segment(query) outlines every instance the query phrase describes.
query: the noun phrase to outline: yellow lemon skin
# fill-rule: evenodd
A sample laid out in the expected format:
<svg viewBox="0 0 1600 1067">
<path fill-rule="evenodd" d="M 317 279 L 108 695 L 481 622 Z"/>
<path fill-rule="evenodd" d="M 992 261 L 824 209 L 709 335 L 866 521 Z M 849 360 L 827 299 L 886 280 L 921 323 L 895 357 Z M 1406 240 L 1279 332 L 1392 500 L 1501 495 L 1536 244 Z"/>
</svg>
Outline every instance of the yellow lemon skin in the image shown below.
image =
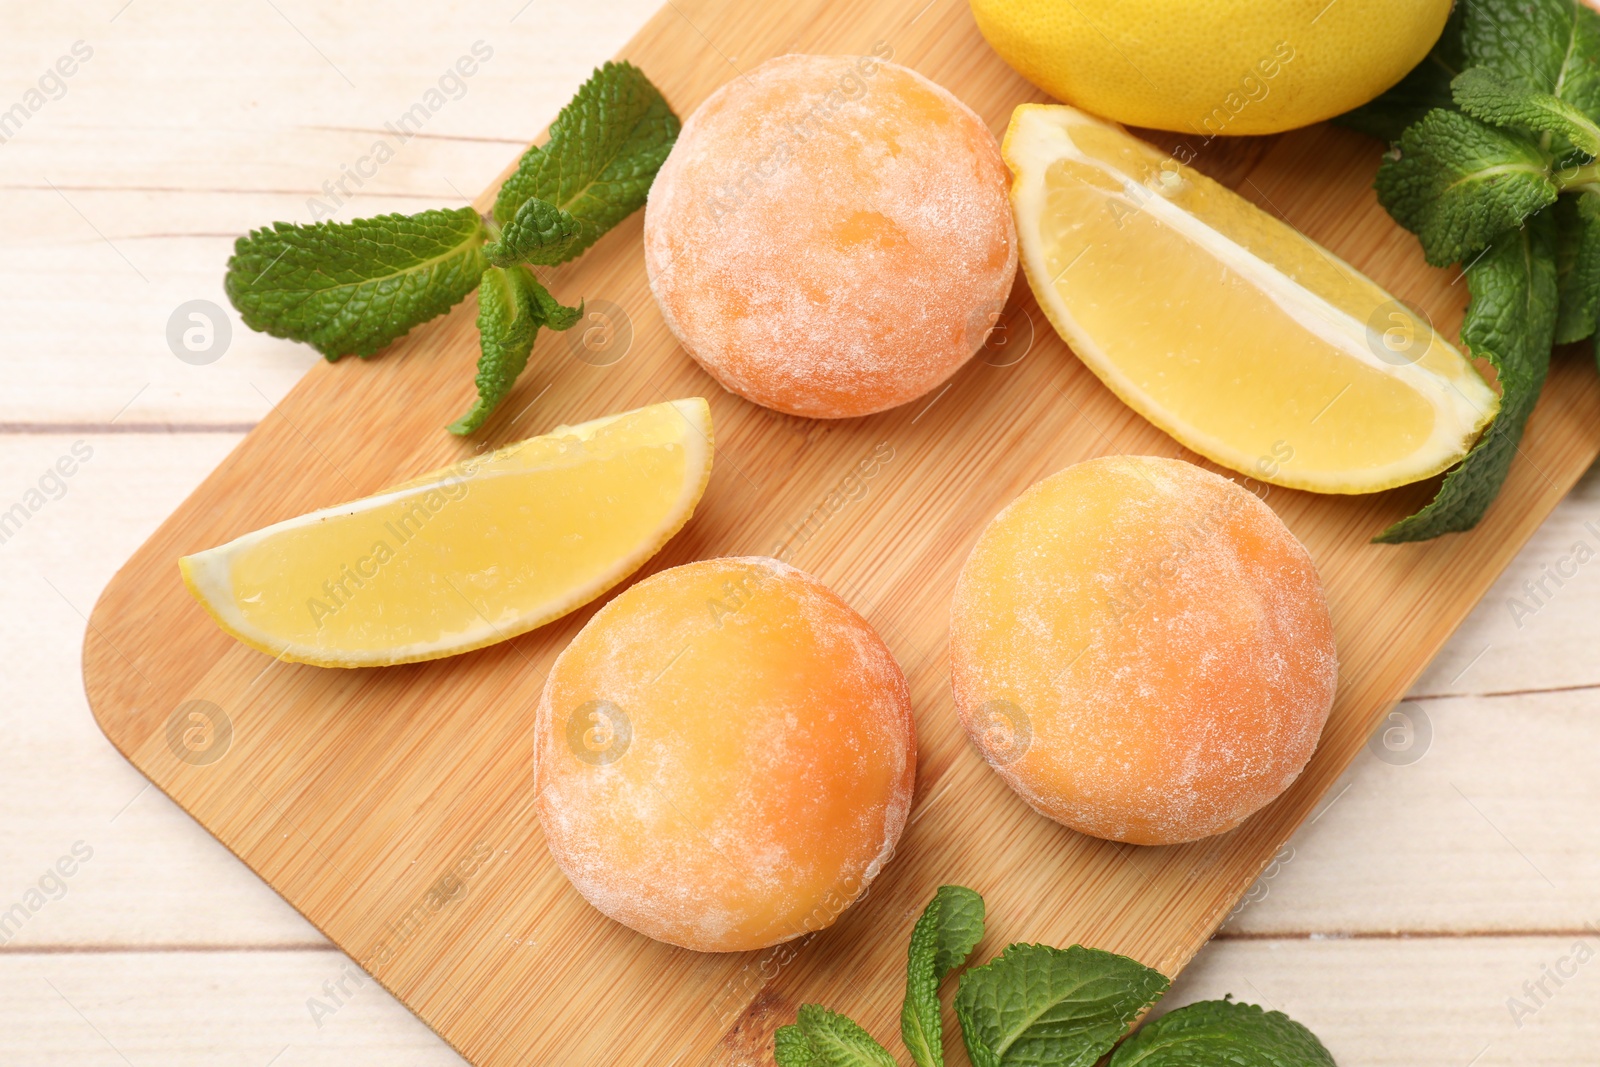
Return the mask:
<svg viewBox="0 0 1600 1067">
<path fill-rule="evenodd" d="M 1452 0 L 1022 0 L 970 0 L 980 32 L 1009 65 L 1052 97 L 1122 123 L 1210 137 L 1275 133 L 1315 123 L 1364 104 L 1391 87 L 1424 58 L 1443 31 Z"/>
</svg>

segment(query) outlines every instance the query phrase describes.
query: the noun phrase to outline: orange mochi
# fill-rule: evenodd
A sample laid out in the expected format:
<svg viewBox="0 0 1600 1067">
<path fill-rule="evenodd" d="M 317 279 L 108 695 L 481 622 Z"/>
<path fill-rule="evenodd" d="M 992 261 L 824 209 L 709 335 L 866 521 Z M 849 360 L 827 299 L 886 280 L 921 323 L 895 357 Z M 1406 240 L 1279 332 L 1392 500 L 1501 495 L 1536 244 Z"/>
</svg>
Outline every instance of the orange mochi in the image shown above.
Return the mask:
<svg viewBox="0 0 1600 1067">
<path fill-rule="evenodd" d="M 864 415 L 907 403 L 943 382 L 977 351 L 1004 305 L 1017 267 L 1018 243 L 1008 200 L 1009 177 L 994 137 L 979 117 L 941 86 L 908 69 L 872 56 L 785 55 L 768 61 L 717 89 L 689 118 L 650 190 L 643 228 L 649 282 L 668 326 L 691 355 L 728 389 L 755 402 L 794 415 L 832 419 Z"/>
<path fill-rule="evenodd" d="M 904 826 L 915 786 L 915 742 L 907 682 L 890 652 L 870 625 L 815 578 L 772 558 L 722 558 L 672 568 L 630 587 L 595 615 L 554 662 L 536 716 L 536 806 L 553 858 L 581 895 L 606 915 L 656 940 L 702 951 L 736 951 L 763 947 L 823 929 L 860 895 L 889 858 Z"/>
<path fill-rule="evenodd" d="M 1181 460 L 1118 455 L 1079 463 L 1038 482 L 1002 511 L 984 531 L 960 573 L 952 608 L 951 667 L 956 708 L 973 742 L 1008 784 L 1038 812 L 1089 835 L 1138 844 L 1173 844 L 1227 831 L 1280 794 L 1298 775 L 1316 747 L 1334 696 L 1337 668 L 1330 616 L 1319 577 L 1306 551 L 1264 502 L 1233 482 Z"/>
</svg>

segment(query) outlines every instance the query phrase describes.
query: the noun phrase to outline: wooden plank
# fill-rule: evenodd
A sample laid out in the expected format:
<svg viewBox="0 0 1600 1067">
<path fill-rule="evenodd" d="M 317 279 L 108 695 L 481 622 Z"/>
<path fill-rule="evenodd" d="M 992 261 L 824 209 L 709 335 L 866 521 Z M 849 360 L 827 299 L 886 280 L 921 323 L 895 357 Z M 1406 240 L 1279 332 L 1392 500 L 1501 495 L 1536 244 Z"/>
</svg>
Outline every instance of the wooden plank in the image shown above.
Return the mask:
<svg viewBox="0 0 1600 1067">
<path fill-rule="evenodd" d="M 1593 814 L 1600 809 L 1600 785 L 1593 776 L 1592 757 L 1600 732 L 1600 689 L 1490 698 L 1454 698 L 1404 703 L 1399 710 L 1413 719 L 1409 743 L 1400 722 L 1383 759 L 1370 746 L 1248 893 L 1222 936 L 1253 936 L 1289 934 L 1468 933 L 1577 929 L 1600 918 L 1594 887 L 1600 883 L 1600 831 Z"/>
<path fill-rule="evenodd" d="M 124 1067 L 127 1062 L 175 1067 L 265 1067 L 443 1067 L 464 1063 L 372 982 L 358 987 L 347 977 L 345 1003 L 315 1026 L 307 1000 L 331 1001 L 322 984 L 347 975 L 342 954 L 218 952 L 0 955 L 0 1030 L 9 1060 L 35 1067 Z M 1269 1004 L 1314 1028 L 1344 1067 L 1462 1067 L 1482 1052 L 1474 1067 L 1564 1067 L 1589 1062 L 1600 1035 L 1600 980 L 1591 961 L 1563 985 L 1517 1028 L 1506 1002 L 1512 996 L 1531 1004 L 1521 986 L 1571 952 L 1574 937 L 1441 938 L 1327 941 L 1288 940 L 1213 944 L 1186 970 L 1158 1011 L 1231 993 L 1248 1002 Z M 124 1062 L 106 1043 L 107 1038 L 128 1057 Z M 879 1035 L 892 1041 L 892 1027 Z"/>
<path fill-rule="evenodd" d="M 485 0 L 396 11 L 389 5 L 362 1 L 327 9 L 300 3 L 217 5 L 179 21 L 140 1 L 125 8 L 119 0 L 102 11 L 55 4 L 18 13 L 10 23 L 27 29 L 0 42 L 6 108 L 77 39 L 94 52 L 51 100 L 0 148 L 0 424 L 108 421 L 137 395 L 119 422 L 238 425 L 257 422 L 318 357 L 302 346 L 249 333 L 233 315 L 233 347 L 216 363 L 195 368 L 176 359 L 164 339 L 168 317 L 183 302 L 201 297 L 228 308 L 220 287 L 233 236 L 276 219 L 311 221 L 307 200 L 341 177 L 384 136 L 396 154 L 335 207 L 336 217 L 457 205 L 483 188 L 543 126 L 595 65 L 614 53 L 654 8 L 653 0 L 612 0 L 602 6 L 543 4 L 523 10 Z M 384 127 L 416 104 L 478 40 L 494 52 L 405 142 Z"/>
<path fill-rule="evenodd" d="M 45 482 L 45 504 L 0 545 L 0 581 L 6 610 L 0 613 L 0 639 L 14 668 L 0 674 L 0 819 L 8 829 L 0 838 L 0 912 L 10 908 L 77 844 L 90 853 L 56 897 L 53 881 L 45 902 L 22 923 L 0 929 L 6 947 L 242 943 L 272 945 L 317 943 L 321 936 L 117 754 L 95 727 L 78 680 L 83 619 L 120 558 L 132 550 L 237 441 L 239 435 L 50 435 L 0 436 L 0 511 L 22 501 L 65 456 L 71 476 Z"/>
<path fill-rule="evenodd" d="M 1595 605 L 1600 593 L 1600 469 L 1591 469 L 1561 508 L 1557 508 L 1498 579 L 1452 641 L 1418 681 L 1414 691 L 1420 695 L 1503 693 L 1552 688 L 1600 685 L 1600 661 L 1592 635 Z M 1570 361 L 1588 364 L 1591 358 L 1587 347 L 1565 356 Z"/>
<path fill-rule="evenodd" d="M 76 953 L 0 953 L 0 1058 L 30 1067 L 127 1067 L 131 1064 L 180 1067 L 461 1067 L 465 1062 L 338 951 L 267 951 Z"/>
<path fill-rule="evenodd" d="M 1365 536 L 1424 499 L 1426 486 L 1366 499 L 1328 500 L 1275 491 L 1270 501 L 1309 546 L 1329 583 L 1344 666 L 1343 690 L 1318 757 L 1286 798 L 1230 836 L 1186 848 L 1130 851 L 1072 836 L 1024 811 L 963 743 L 944 692 L 942 607 L 966 545 L 999 505 L 1038 476 L 1075 459 L 1108 451 L 1173 451 L 1173 445 L 1118 405 L 1048 336 L 1009 373 L 972 365 L 924 418 L 909 410 L 835 427 L 796 423 L 713 394 L 723 468 L 695 522 L 658 563 L 723 552 L 769 550 L 865 451 L 887 439 L 906 460 L 845 522 L 827 527 L 794 555 L 873 618 L 909 670 L 923 748 L 918 819 L 875 894 L 766 982 L 751 979 L 760 957 L 702 957 L 650 944 L 596 917 L 552 870 L 526 805 L 525 715 L 551 655 L 584 616 L 499 648 L 440 664 L 355 675 L 268 664 L 217 635 L 172 581 L 172 557 L 257 524 L 381 485 L 460 454 L 436 429 L 463 403 L 472 350 L 466 313 L 419 332 L 375 365 L 318 367 L 130 563 L 103 599 L 85 651 L 91 698 L 106 729 L 123 751 L 477 1063 L 550 1058 L 573 1063 L 746 1057 L 800 998 L 824 998 L 878 1028 L 892 1020 L 902 939 L 915 908 L 940 880 L 964 880 L 991 894 L 993 939 L 1082 940 L 1135 955 L 1172 973 L 1184 963 L 1364 741 L 1376 712 L 1399 696 L 1498 571 L 1595 454 L 1590 441 L 1600 399 L 1589 368 L 1559 367 L 1500 506 L 1476 535 L 1400 549 L 1366 545 Z M 749 11 L 706 2 L 664 11 L 629 49 L 685 112 L 741 63 L 783 50 L 861 51 L 891 39 L 898 58 L 951 86 L 995 127 L 1028 91 L 978 43 L 965 9 L 889 3 L 864 10 L 826 3 Z M 1372 145 L 1322 128 L 1262 145 L 1258 158 L 1214 161 L 1270 205 L 1454 329 L 1460 310 L 1445 275 L 1430 271 L 1371 201 Z M 489 436 L 506 441 L 557 421 L 708 388 L 706 379 L 669 341 L 642 286 L 636 218 L 555 279 L 560 288 L 613 298 L 635 317 L 635 353 L 609 370 L 546 359 L 520 395 L 551 386 L 538 410 L 497 420 Z M 226 706 L 238 725 L 226 775 L 178 764 L 160 737 L 177 702 L 195 697 Z M 406 922 L 446 870 L 481 848 L 489 855 L 472 896 Z M 365 424 L 408 446 L 378 450 Z"/>
</svg>

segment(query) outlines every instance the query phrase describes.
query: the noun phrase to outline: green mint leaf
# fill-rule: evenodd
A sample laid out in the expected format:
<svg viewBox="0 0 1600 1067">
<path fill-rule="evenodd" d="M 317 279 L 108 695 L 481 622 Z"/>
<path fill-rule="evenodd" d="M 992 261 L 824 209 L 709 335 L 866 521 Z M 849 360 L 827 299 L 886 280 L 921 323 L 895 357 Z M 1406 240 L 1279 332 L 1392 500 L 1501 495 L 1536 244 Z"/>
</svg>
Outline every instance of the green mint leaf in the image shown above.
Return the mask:
<svg viewBox="0 0 1600 1067">
<path fill-rule="evenodd" d="M 1063 1067 L 1090 1067 L 1116 1043 L 1139 1013 L 1168 989 L 1168 978 L 1130 958 L 1076 945 L 1064 950 L 1042 945 L 1014 944 L 989 964 L 966 971 L 960 980 L 955 1006 L 973 1067 L 1018 1067 L 1048 1064 Z"/>
<path fill-rule="evenodd" d="M 1337 118 L 1337 123 L 1392 144 L 1400 140 L 1405 130 L 1436 108 L 1453 108 L 1451 82 L 1464 68 L 1461 39 L 1461 23 L 1466 4 L 1457 4 L 1453 9 L 1439 40 L 1427 56 L 1398 83 L 1376 99 Z"/>
<path fill-rule="evenodd" d="M 939 992 L 940 983 L 954 968 L 964 963 L 983 935 L 985 908 L 982 896 L 965 886 L 941 885 L 915 926 L 909 944 L 906 989 L 901 1018 L 902 1037 L 918 1067 L 943 1067 L 943 1034 Z"/>
<path fill-rule="evenodd" d="M 1146 1025 L 1117 1049 L 1108 1067 L 1336 1067 L 1332 1056 L 1310 1030 L 1278 1011 L 1267 1012 L 1255 1005 L 1224 1000 L 1197 1002 L 1174 1011 Z"/>
<path fill-rule="evenodd" d="M 1388 157 L 1380 167 L 1375 184 L 1380 201 L 1398 223 L 1419 236 L 1428 262 L 1440 266 L 1467 259 L 1504 231 L 1516 228 L 1524 219 L 1556 200 L 1559 190 L 1550 175 L 1550 162 L 1538 145 L 1520 134 L 1499 129 L 1457 112 L 1436 109 L 1402 135 L 1397 156 Z"/>
<path fill-rule="evenodd" d="M 568 307 L 561 304 L 535 278 L 531 291 L 542 326 L 557 331 L 567 331 L 582 318 L 584 305 L 581 301 L 578 307 Z"/>
<path fill-rule="evenodd" d="M 486 234 L 482 219 L 470 208 L 426 211 L 412 216 L 392 214 L 345 223 L 322 222 L 306 225 L 279 222 L 239 238 L 229 263 L 224 288 L 248 328 L 311 344 L 331 361 L 348 354 L 369 357 L 416 326 L 445 313 L 475 288 L 487 264 L 482 249 Z"/>
<path fill-rule="evenodd" d="M 1600 194 L 1586 193 L 1579 196 L 1562 196 L 1554 207 L 1555 219 L 1558 292 L 1558 317 L 1554 340 L 1556 344 L 1569 344 L 1585 339 L 1595 332 L 1600 314 Z"/>
<path fill-rule="evenodd" d="M 798 1028 L 807 1040 L 814 1056 L 815 1067 L 897 1067 L 893 1057 L 861 1027 L 848 1018 L 815 1004 L 803 1004 L 798 1011 Z"/>
<path fill-rule="evenodd" d="M 603 234 L 644 204 L 651 182 L 675 141 L 681 125 L 656 87 L 633 64 L 608 62 L 594 73 L 552 123 L 546 144 L 530 148 L 500 191 L 492 215 L 503 228 L 512 225 L 528 200 L 536 198 L 567 214 L 579 225 L 579 234 L 560 247 L 560 257 L 539 262 L 561 262 L 579 255 Z"/>
<path fill-rule="evenodd" d="M 1451 87 L 1455 102 L 1467 114 L 1490 124 L 1505 127 L 1523 127 L 1537 132 L 1557 134 L 1589 156 L 1600 156 L 1600 128 L 1575 106 L 1551 94 L 1539 93 L 1506 81 L 1486 68 L 1479 67 L 1468 70 L 1455 79 Z"/>
<path fill-rule="evenodd" d="M 777 1067 L 819 1067 L 820 1061 L 801 1028 L 797 1025 L 788 1025 L 777 1028 L 774 1038 L 774 1053 Z"/>
<path fill-rule="evenodd" d="M 1600 119 L 1600 17 L 1581 0 L 1472 0 L 1463 4 L 1462 43 L 1464 68 L 1483 67 L 1503 80 L 1535 92 L 1552 94 L 1571 104 L 1590 117 Z"/>
<path fill-rule="evenodd" d="M 1545 210 L 1520 229 L 1501 234 L 1465 271 L 1470 297 L 1461 335 L 1472 355 L 1488 359 L 1497 371 L 1501 393 L 1499 413 L 1470 453 L 1446 477 L 1434 501 L 1417 513 L 1383 531 L 1375 540 L 1386 543 L 1417 541 L 1473 528 L 1497 495 L 1517 450 L 1526 421 L 1538 397 L 1547 372 L 1557 316 L 1558 293 L 1553 212 Z"/>
<path fill-rule="evenodd" d="M 515 265 L 509 268 L 491 267 L 485 271 L 479 290 L 478 326 L 481 352 L 475 381 L 479 396 L 469 411 L 446 428 L 453 434 L 464 435 L 479 429 L 508 393 L 527 364 L 539 327 L 548 324 L 546 308 L 555 308 L 566 326 L 556 326 L 563 329 L 577 319 L 580 309 L 563 307 L 556 302 L 526 267 Z"/>
<path fill-rule="evenodd" d="M 541 199 L 531 198 L 521 205 L 513 219 L 503 228 L 500 239 L 486 248 L 486 256 L 497 266 L 506 266 L 521 262 L 544 264 L 556 264 L 568 258 L 567 253 L 581 236 L 582 228 L 576 219 L 567 212 Z"/>
</svg>

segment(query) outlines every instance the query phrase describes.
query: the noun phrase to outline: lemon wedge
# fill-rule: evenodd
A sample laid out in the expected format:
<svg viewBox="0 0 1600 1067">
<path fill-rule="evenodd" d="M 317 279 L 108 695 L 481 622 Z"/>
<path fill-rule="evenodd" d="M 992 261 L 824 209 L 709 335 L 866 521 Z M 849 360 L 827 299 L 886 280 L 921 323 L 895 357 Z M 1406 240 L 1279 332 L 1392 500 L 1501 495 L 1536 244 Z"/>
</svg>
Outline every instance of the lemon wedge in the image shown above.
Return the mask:
<svg viewBox="0 0 1600 1067">
<path fill-rule="evenodd" d="M 1378 285 L 1286 224 L 1120 128 L 1068 106 L 1023 105 L 1015 111 L 1001 151 L 1014 176 L 1012 192 L 1023 266 L 1037 300 L 1061 337 L 1122 401 L 1189 448 L 1231 469 L 1283 486 L 1325 493 L 1368 493 L 1427 478 L 1461 460 L 1498 410 L 1498 397 L 1462 354 Z"/>
<path fill-rule="evenodd" d="M 555 430 L 409 481 L 373 496 L 280 522 L 179 561 L 186 586 L 223 629 L 246 644 L 277 658 L 322 666 L 351 667 L 399 664 L 457 654 L 510 638 L 549 622 L 596 598 L 636 570 L 687 522 L 707 486 L 713 454 L 710 412 L 705 400 L 691 397 Z"/>
</svg>

